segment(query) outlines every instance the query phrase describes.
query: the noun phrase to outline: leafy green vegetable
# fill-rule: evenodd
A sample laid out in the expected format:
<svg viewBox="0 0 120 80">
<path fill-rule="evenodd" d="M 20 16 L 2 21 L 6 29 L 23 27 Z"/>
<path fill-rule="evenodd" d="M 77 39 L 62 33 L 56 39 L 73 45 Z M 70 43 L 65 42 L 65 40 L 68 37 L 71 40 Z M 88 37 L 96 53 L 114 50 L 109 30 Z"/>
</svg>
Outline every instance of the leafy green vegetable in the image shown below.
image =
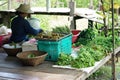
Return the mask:
<svg viewBox="0 0 120 80">
<path fill-rule="evenodd" d="M 71 33 L 70 29 L 66 26 L 55 26 L 57 27 L 53 28 L 52 32 L 57 33 L 70 34 Z"/>
<path fill-rule="evenodd" d="M 79 36 L 78 37 L 76 45 L 77 44 L 79 43 L 79 46 L 81 44 L 85 45 L 95 38 L 96 38 L 96 37 L 98 34 L 98 30 L 94 28 L 90 28 L 86 29 L 82 31 L 81 32 Z"/>
<path fill-rule="evenodd" d="M 73 60 L 72 56 L 62 53 L 61 52 L 59 59 L 58 57 L 58 61 L 55 63 L 58 65 L 70 65 L 71 61 Z"/>
<path fill-rule="evenodd" d="M 26 57 L 29 58 L 33 58 L 37 56 L 33 53 L 30 54 Z"/>
<path fill-rule="evenodd" d="M 74 43 L 73 46 L 81 46 L 78 52 L 77 51 L 77 56 L 78 57 L 74 58 L 70 55 L 62 54 L 61 55 L 58 60 L 57 63 L 59 65 L 70 65 L 72 67 L 77 68 L 81 68 L 93 66 L 95 62 L 100 60 L 110 53 L 111 51 L 112 53 L 113 45 L 113 41 L 112 36 L 104 37 L 106 36 L 96 36 L 98 35 L 96 29 L 94 32 L 94 30 L 90 28 L 91 29 L 88 29 L 80 33 L 79 38 L 77 41 L 77 43 Z M 115 36 L 115 45 L 116 43 L 115 47 L 116 47 L 120 46 L 120 38 L 119 36 Z"/>
</svg>

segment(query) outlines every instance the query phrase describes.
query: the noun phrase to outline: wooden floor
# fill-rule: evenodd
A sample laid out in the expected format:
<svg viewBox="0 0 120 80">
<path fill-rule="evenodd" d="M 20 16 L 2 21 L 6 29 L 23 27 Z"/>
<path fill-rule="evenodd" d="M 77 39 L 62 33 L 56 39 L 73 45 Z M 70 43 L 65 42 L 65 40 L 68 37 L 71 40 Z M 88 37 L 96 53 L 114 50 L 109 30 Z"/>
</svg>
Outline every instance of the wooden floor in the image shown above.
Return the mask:
<svg viewBox="0 0 120 80">
<path fill-rule="evenodd" d="M 54 62 L 50 62 L 46 61 L 44 63 L 34 67 L 32 66 L 26 66 L 22 65 L 20 61 L 15 57 L 8 57 L 6 53 L 2 52 L 1 54 L 0 52 L 0 80 L 76 80 L 78 76 L 79 77 L 82 73 L 82 71 L 73 70 L 67 69 L 54 68 L 51 66 L 55 63 Z"/>
</svg>

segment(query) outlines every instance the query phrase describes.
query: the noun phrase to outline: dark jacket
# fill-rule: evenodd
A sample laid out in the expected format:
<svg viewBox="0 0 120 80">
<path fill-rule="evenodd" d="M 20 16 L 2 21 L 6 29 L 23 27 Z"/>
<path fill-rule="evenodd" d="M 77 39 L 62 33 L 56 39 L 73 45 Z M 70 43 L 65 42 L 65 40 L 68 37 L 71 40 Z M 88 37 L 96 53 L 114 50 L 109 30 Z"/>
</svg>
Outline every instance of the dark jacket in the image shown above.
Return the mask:
<svg viewBox="0 0 120 80">
<path fill-rule="evenodd" d="M 36 35 L 42 30 L 39 29 L 37 30 L 33 28 L 27 20 L 20 16 L 18 16 L 14 18 L 13 19 L 11 23 L 11 26 L 12 34 L 10 38 L 10 42 L 19 42 L 28 40 L 28 36 L 26 35 L 31 34 L 32 35 Z"/>
</svg>

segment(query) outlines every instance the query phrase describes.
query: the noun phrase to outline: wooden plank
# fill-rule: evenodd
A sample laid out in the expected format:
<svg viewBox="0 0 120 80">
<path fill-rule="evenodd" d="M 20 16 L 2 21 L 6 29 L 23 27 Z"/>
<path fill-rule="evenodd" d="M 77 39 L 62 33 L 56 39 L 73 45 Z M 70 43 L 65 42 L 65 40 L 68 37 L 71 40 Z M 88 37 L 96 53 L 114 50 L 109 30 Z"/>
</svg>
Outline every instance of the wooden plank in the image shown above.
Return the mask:
<svg viewBox="0 0 120 80">
<path fill-rule="evenodd" d="M 44 8 L 34 7 L 32 8 L 31 9 L 35 12 L 32 14 L 39 14 L 52 15 L 69 15 L 70 11 L 70 9 L 68 8 L 50 8 L 49 11 L 46 11 L 46 8 L 42 7 Z M 15 13 L 15 10 L 13 9 L 9 10 L 1 10 L 0 13 Z"/>
<path fill-rule="evenodd" d="M 110 60 L 111 56 L 111 54 L 102 59 L 99 63 L 91 68 L 86 71 L 85 70 L 83 71 L 73 69 L 57 68 L 51 66 L 55 63 L 54 62 L 46 61 L 42 64 L 34 67 L 32 66 L 23 66 L 20 62 L 16 57 L 8 57 L 5 53 L 1 53 L 0 56 L 0 77 L 13 79 L 17 78 L 16 79 L 26 80 L 28 79 L 33 80 L 31 79 L 36 80 L 34 79 L 39 80 L 84 80 L 92 74 L 102 66 L 109 60 Z M 119 47 L 115 49 L 115 55 L 120 51 L 120 47 Z"/>
<path fill-rule="evenodd" d="M 73 11 L 70 10 L 70 8 L 50 8 L 49 11 L 46 11 L 46 8 L 42 7 L 43 8 L 39 7 L 32 7 L 32 10 L 35 12 L 32 14 L 36 14 L 49 15 L 58 15 L 71 16 L 72 18 L 70 22 L 72 23 L 70 25 L 71 29 L 76 29 L 76 15 L 78 18 L 77 19 L 85 18 L 93 22 L 95 22 L 103 24 L 103 20 L 100 20 L 97 13 L 96 14 L 95 10 L 90 9 L 86 8 L 77 8 L 73 9 Z M 10 14 L 15 13 L 15 10 L 13 9 L 11 10 L 4 10 L 0 11 L 1 14 L 7 14 L 5 13 Z M 9 27 L 10 26 L 8 22 L 8 24 L 6 23 Z M 92 18 L 91 16 L 92 14 Z"/>
<path fill-rule="evenodd" d="M 77 18 L 78 16 L 78 20 L 80 18 L 85 18 L 91 21 L 96 22 L 102 24 L 104 24 L 103 19 L 103 17 L 101 15 L 97 14 L 95 10 L 86 8 L 76 8 L 76 12 L 74 13 Z"/>
<path fill-rule="evenodd" d="M 20 71 L 19 69 L 19 72 L 17 72 L 14 70 L 11 72 L 0 72 L 0 76 L 7 78 L 16 79 L 20 80 L 18 79 L 23 80 L 74 80 L 74 76 L 67 75 L 61 74 L 54 74 L 48 73 L 38 72 L 24 71 Z M 14 72 L 13 73 L 13 71 L 14 71 Z"/>
<path fill-rule="evenodd" d="M 0 72 L 0 76 L 7 78 L 15 79 L 22 80 L 26 80 L 24 79 L 29 80 L 39 80 L 39 78 L 38 77 L 30 76 L 23 75 L 14 73 L 2 72 Z"/>
<path fill-rule="evenodd" d="M 75 75 L 79 73 L 81 73 L 81 72 L 73 70 L 65 69 L 53 68 L 52 65 L 54 63 L 46 62 L 40 65 L 34 67 L 32 66 L 24 66 L 17 60 L 16 59 L 12 60 L 8 59 L 7 62 L 5 59 L 5 61 L 0 59 L 0 64 L 1 62 L 0 66 L 1 68 L 5 68 L 16 69 L 22 70 L 31 71 L 43 72 L 57 74 L 62 74 Z M 75 73 L 72 73 L 73 72 Z"/>
<path fill-rule="evenodd" d="M 32 66 L 23 66 L 20 62 L 16 57 L 8 57 L 5 53 L 1 53 L 0 56 L 0 77 L 11 78 L 9 79 L 13 79 L 17 78 L 15 79 L 26 80 L 73 80 L 78 76 L 82 74 L 82 72 L 74 70 L 64 69 L 54 68 L 52 67 L 53 63 L 54 62 L 50 62 L 46 61 L 42 64 L 34 67 Z"/>
<path fill-rule="evenodd" d="M 0 77 L 4 77 L 13 79 L 28 80 L 74 80 L 75 78 L 75 76 L 73 76 L 65 74 L 56 74 L 48 73 L 40 72 L 28 71 L 15 69 L 1 68 L 0 69 Z M 76 76 L 78 76 L 77 74 Z"/>
<path fill-rule="evenodd" d="M 0 77 L 0 80 L 17 80 L 12 78 L 10 78 L 12 79 L 4 77 Z"/>
</svg>

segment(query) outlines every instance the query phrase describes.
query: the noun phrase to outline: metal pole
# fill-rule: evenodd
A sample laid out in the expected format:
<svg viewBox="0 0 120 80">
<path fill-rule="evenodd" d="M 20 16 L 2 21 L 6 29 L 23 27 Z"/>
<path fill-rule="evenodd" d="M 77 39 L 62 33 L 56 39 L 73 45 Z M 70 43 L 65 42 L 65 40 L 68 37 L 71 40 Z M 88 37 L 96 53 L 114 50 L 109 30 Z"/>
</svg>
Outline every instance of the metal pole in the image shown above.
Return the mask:
<svg viewBox="0 0 120 80">
<path fill-rule="evenodd" d="M 113 43 L 113 47 L 112 60 L 112 80 L 116 80 L 115 69 L 115 41 L 114 37 L 115 39 L 114 32 L 114 0 L 111 0 L 112 13 L 112 37 Z"/>
</svg>

